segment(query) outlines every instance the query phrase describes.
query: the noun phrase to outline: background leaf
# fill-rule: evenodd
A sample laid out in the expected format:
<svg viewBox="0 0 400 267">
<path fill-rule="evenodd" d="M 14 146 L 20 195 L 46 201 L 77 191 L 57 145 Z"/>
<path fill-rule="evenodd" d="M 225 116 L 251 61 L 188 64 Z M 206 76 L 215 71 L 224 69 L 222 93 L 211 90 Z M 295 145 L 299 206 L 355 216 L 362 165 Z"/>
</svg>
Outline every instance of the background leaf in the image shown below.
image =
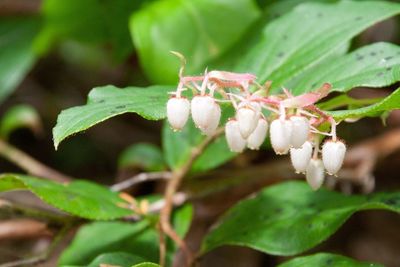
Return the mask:
<svg viewBox="0 0 400 267">
<path fill-rule="evenodd" d="M 19 84 L 33 65 L 35 61 L 36 57 L 33 47 L 33 44 L 40 25 L 39 19 L 34 17 L 14 18 L 1 17 L 0 20 L 0 60 L 1 64 L 0 69 L 0 102 L 4 100 Z"/>
<path fill-rule="evenodd" d="M 264 4 L 262 5 L 264 10 L 266 14 L 266 16 L 269 21 L 278 18 L 287 13 L 291 11 L 297 6 L 304 3 L 316 2 L 327 3 L 334 3 L 339 1 L 341 0 L 281 0 L 275 1 L 265 0 Z M 264 1 L 264 0 L 258 0 L 260 1 Z"/>
<path fill-rule="evenodd" d="M 332 91 L 336 91 L 345 92 L 355 87 L 365 86 L 368 87 L 382 87 L 390 85 L 400 80 L 400 47 L 389 43 L 376 43 L 356 50 L 349 54 L 337 58 L 333 61 L 328 61 L 307 72 L 298 79 L 296 83 L 290 84 L 289 88 L 293 88 L 293 94 L 299 94 L 307 90 L 314 90 L 320 87 L 323 83 L 327 82 L 332 84 Z"/>
<path fill-rule="evenodd" d="M 119 218 L 130 215 L 132 215 L 133 211 L 119 207 L 119 204 L 127 203 L 115 193 L 104 187 L 88 181 L 80 180 L 76 180 L 68 184 L 60 184 L 51 181 L 25 175 L 9 174 L 4 174 L 0 176 L 0 192 L 15 190 L 29 190 L 50 205 L 76 216 L 88 219 L 99 220 L 107 220 Z"/>
<path fill-rule="evenodd" d="M 383 265 L 371 263 L 357 261 L 350 258 L 339 255 L 327 253 L 319 253 L 314 255 L 299 257 L 295 258 L 284 263 L 279 265 L 278 267 L 301 267 L 305 266 L 332 267 L 383 267 Z"/>
<path fill-rule="evenodd" d="M 298 6 L 291 12 L 267 24 L 257 44 L 251 49 L 247 51 L 242 51 L 244 55 L 238 59 L 236 71 L 250 72 L 256 74 L 261 82 L 272 80 L 274 89 L 289 85 L 290 81 L 300 74 L 328 57 L 357 34 L 376 23 L 399 13 L 400 9 L 400 4 L 378 1 L 365 2 L 359 1 L 342 1 L 335 4 L 307 3 Z M 310 90 L 306 88 L 302 90 Z"/>
<path fill-rule="evenodd" d="M 133 267 L 161 267 L 160 265 L 153 263 L 149 262 L 146 262 L 142 263 L 132 266 Z"/>
<path fill-rule="evenodd" d="M 380 209 L 400 212 L 400 193 L 385 193 L 366 196 L 346 196 L 339 193 L 323 189 L 315 192 L 304 182 L 294 181 L 280 184 L 266 188 L 253 198 L 242 201 L 229 210 L 216 227 L 206 237 L 202 246 L 202 252 L 204 253 L 222 245 L 233 245 L 246 246 L 267 253 L 275 255 L 295 255 L 311 248 L 328 238 L 354 213 L 361 210 Z"/>
<path fill-rule="evenodd" d="M 145 220 L 136 223 L 114 222 L 96 222 L 87 224 L 81 227 L 75 236 L 70 246 L 64 250 L 59 260 L 59 265 L 87 265 L 100 254 L 112 252 L 118 252 L 133 253 L 145 259 L 158 260 L 158 249 L 156 241 L 158 237 L 156 231 L 151 231 L 151 223 Z M 90 246 L 86 245 L 90 242 Z"/>
<path fill-rule="evenodd" d="M 162 153 L 161 149 L 157 146 L 150 143 L 139 143 L 130 146 L 125 149 L 120 155 L 118 160 L 118 164 L 119 168 L 140 168 L 146 171 L 159 171 L 165 169 L 165 164 Z"/>
<path fill-rule="evenodd" d="M 85 265 L 92 261 L 98 255 L 110 252 L 120 252 L 133 253 L 149 261 L 158 262 L 159 252 L 159 236 L 154 221 L 145 219 L 135 223 L 115 222 L 97 222 L 88 224 L 80 228 L 73 241 L 69 247 L 63 253 L 59 261 L 59 265 Z M 192 208 L 189 204 L 176 210 L 173 215 L 173 224 L 178 234 L 182 237 L 185 235 L 189 228 L 192 217 Z M 167 259 L 170 264 L 173 255 L 177 248 L 169 242 L 167 250 Z M 93 240 L 97 240 L 89 247 L 87 242 L 92 242 Z"/>
<path fill-rule="evenodd" d="M 153 86 L 145 88 L 131 87 L 123 89 L 117 88 L 113 86 L 96 87 L 88 94 L 88 101 L 86 105 L 71 108 L 63 111 L 59 114 L 56 125 L 53 130 L 53 138 L 56 149 L 60 142 L 69 136 L 87 129 L 105 120 L 115 116 L 129 112 L 137 114 L 149 120 L 157 120 L 165 118 L 166 107 L 166 103 L 169 97 L 168 92 L 174 90 L 170 87 L 166 86 Z"/>
<path fill-rule="evenodd" d="M 33 131 L 37 135 L 42 129 L 42 123 L 40 117 L 38 113 L 32 106 L 21 104 L 22 105 L 17 105 L 10 108 L 6 112 L 1 119 L 0 124 L 0 134 L 3 138 L 7 139 L 12 132 L 20 128 L 24 128 L 26 127 Z"/>
<path fill-rule="evenodd" d="M 129 33 L 128 23 L 130 14 L 139 8 L 147 0 L 137 0 L 133 1 L 125 0 L 104 0 L 100 1 L 96 0 L 44 0 L 42 7 L 42 12 L 44 19 L 44 27 L 40 34 L 38 44 L 38 48 L 43 52 L 47 51 L 53 44 L 63 40 L 75 40 L 79 42 L 91 44 L 111 44 L 115 58 L 119 60 L 125 59 L 129 54 L 133 52 L 133 45 Z"/>
<path fill-rule="evenodd" d="M 102 254 L 95 258 L 88 266 L 89 267 L 98 267 L 102 265 L 100 264 L 106 264 L 115 266 L 126 267 L 131 267 L 131 266 L 145 261 L 144 259 L 138 256 L 127 253 L 121 252 L 111 252 L 113 253 L 108 253 Z"/>
<path fill-rule="evenodd" d="M 389 111 L 396 109 L 400 109 L 400 88 L 385 98 L 378 102 L 372 105 L 355 109 L 351 109 L 332 111 L 327 112 L 332 115 L 336 120 L 342 120 L 348 118 L 374 117 L 379 116 L 384 112 Z"/>
<path fill-rule="evenodd" d="M 250 25 L 259 15 L 259 11 L 253 0 L 194 0 L 190 1 L 180 0 L 159 0 L 132 15 L 130 27 L 134 42 L 138 52 L 141 64 L 149 78 L 154 82 L 163 84 L 176 82 L 178 77 L 179 60 L 170 54 L 170 50 L 177 51 L 185 55 L 188 61 L 187 69 L 188 73 L 203 71 L 207 62 L 221 54 L 240 38 L 240 37 Z"/>
</svg>

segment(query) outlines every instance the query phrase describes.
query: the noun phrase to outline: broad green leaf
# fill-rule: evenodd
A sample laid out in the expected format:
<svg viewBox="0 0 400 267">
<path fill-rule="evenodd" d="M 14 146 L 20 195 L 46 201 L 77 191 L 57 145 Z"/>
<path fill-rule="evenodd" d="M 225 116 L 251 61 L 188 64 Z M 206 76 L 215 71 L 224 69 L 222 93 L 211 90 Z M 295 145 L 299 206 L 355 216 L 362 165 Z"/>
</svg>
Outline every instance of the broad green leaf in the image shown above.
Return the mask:
<svg viewBox="0 0 400 267">
<path fill-rule="evenodd" d="M 138 167 L 144 170 L 149 171 L 159 171 L 165 169 L 165 165 L 163 157 L 162 152 L 159 147 L 149 143 L 141 143 L 135 144 L 130 146 L 125 149 L 119 157 L 118 164 L 119 168 L 133 168 Z"/>
<path fill-rule="evenodd" d="M 326 62 L 307 72 L 291 86 L 288 87 L 293 89 L 293 93 L 298 94 L 305 91 L 316 89 L 326 82 L 331 83 L 333 88 L 332 91 L 346 92 L 352 88 L 361 86 L 372 87 L 383 87 L 394 83 L 400 80 L 400 47 L 389 43 L 376 43 L 358 49 L 351 53 L 335 59 L 336 60 Z"/>
<path fill-rule="evenodd" d="M 133 51 L 133 45 L 129 33 L 128 25 L 129 17 L 133 11 L 139 8 L 143 1 L 139 0 L 132 1 L 128 0 L 105 0 L 101 1 L 95 0 L 45 0 L 43 2 L 42 11 L 44 19 L 44 28 L 41 33 L 38 44 L 39 48 L 44 52 L 54 43 L 61 40 L 74 40 L 85 43 L 96 44 L 111 44 L 113 49 L 113 53 L 117 59 L 122 60 Z"/>
<path fill-rule="evenodd" d="M 149 120 L 159 120 L 165 118 L 166 107 L 166 103 L 169 97 L 168 92 L 174 90 L 168 86 L 153 86 L 145 88 L 131 87 L 123 89 L 117 88 L 113 86 L 96 87 L 88 94 L 88 101 L 86 105 L 71 108 L 63 111 L 59 114 L 56 125 L 53 130 L 53 139 L 55 148 L 57 148 L 60 142 L 69 136 L 78 133 L 114 116 L 130 112 L 135 113 Z"/>
<path fill-rule="evenodd" d="M 138 256 L 131 254 L 123 252 L 111 252 L 113 253 L 108 253 L 102 254 L 95 258 L 88 266 L 89 267 L 98 267 L 102 265 L 100 264 L 106 264 L 112 266 L 127 267 L 131 267 L 131 266 L 145 261 L 144 259 Z"/>
<path fill-rule="evenodd" d="M 134 13 L 130 22 L 130 27 L 135 46 L 138 51 L 141 64 L 151 80 L 157 83 L 173 83 L 177 81 L 179 66 L 179 60 L 170 54 L 171 50 L 181 52 L 188 60 L 187 69 L 188 73 L 194 73 L 205 70 L 205 63 L 221 54 L 240 38 L 245 31 L 259 15 L 259 11 L 253 0 L 193 0 L 189 1 L 183 0 L 159 0 Z"/>
<path fill-rule="evenodd" d="M 159 235 L 154 221 L 144 219 L 135 223 L 115 222 L 97 222 L 88 224 L 80 228 L 71 244 L 62 254 L 59 261 L 59 265 L 86 265 L 92 261 L 97 255 L 114 251 L 129 253 L 133 253 L 149 261 L 158 262 L 159 252 Z M 192 206 L 186 205 L 174 211 L 173 218 L 174 228 L 181 237 L 185 235 L 189 228 L 192 217 Z M 176 250 L 175 246 L 168 242 L 167 253 L 167 260 L 171 263 L 172 257 Z M 94 240 L 97 240 L 89 246 L 87 245 Z"/>
<path fill-rule="evenodd" d="M 346 94 L 342 94 L 325 101 L 317 104 L 318 107 L 323 110 L 335 110 L 346 106 L 351 107 L 362 107 L 368 105 L 375 104 L 380 101 L 384 99 L 384 97 L 372 98 L 355 98 L 351 97 Z"/>
<path fill-rule="evenodd" d="M 38 19 L 34 17 L 14 18 L 1 17 L 0 20 L 0 101 L 4 100 L 19 84 L 33 65 L 36 58 L 33 48 L 33 43 L 39 28 L 40 24 Z"/>
<path fill-rule="evenodd" d="M 152 227 L 151 223 L 146 220 L 143 220 L 135 223 L 119 222 L 97 222 L 86 224 L 80 228 L 70 246 L 64 250 L 59 260 L 59 265 L 87 265 L 100 254 L 111 252 L 119 252 L 132 253 L 145 259 L 158 261 L 158 234 Z"/>
<path fill-rule="evenodd" d="M 295 258 L 284 263 L 279 265 L 278 267 L 304 267 L 308 266 L 329 267 L 383 267 L 383 265 L 379 264 L 363 262 L 357 261 L 350 258 L 339 255 L 327 253 L 319 253 L 314 255 L 299 257 Z"/>
<path fill-rule="evenodd" d="M 24 175 L 10 174 L 4 174 L 0 176 L 0 192 L 15 190 L 30 190 L 42 200 L 52 206 L 76 216 L 88 219 L 97 220 L 107 220 L 119 218 L 130 215 L 132 215 L 132 211 L 118 206 L 121 204 L 127 204 L 124 200 L 119 197 L 117 193 L 113 192 L 106 188 L 97 184 L 88 181 L 80 180 L 76 180 L 68 184 L 62 184 L 43 179 Z"/>
<path fill-rule="evenodd" d="M 257 44 L 238 59 L 237 71 L 249 72 L 257 74 L 260 82 L 272 79 L 274 90 L 283 86 L 288 86 L 289 82 L 297 76 L 332 54 L 336 49 L 367 28 L 378 22 L 400 13 L 400 4 L 381 1 L 342 1 L 335 4 L 308 3 L 297 6 L 293 11 L 273 21 L 266 26 Z"/>
<path fill-rule="evenodd" d="M 187 124 L 182 131 L 176 132 L 171 129 L 168 123 L 164 124 L 162 140 L 163 140 L 163 147 L 164 157 L 169 166 L 173 169 L 179 168 L 181 166 L 187 161 L 193 149 L 201 143 L 202 143 L 205 138 L 201 133 L 199 129 L 197 129 L 190 118 Z M 216 167 L 234 157 L 236 153 L 231 152 L 228 147 L 224 136 L 221 136 L 205 149 L 205 150 L 193 164 L 192 169 L 193 172 L 199 172 L 208 170 Z M 224 107 L 222 112 L 221 125 L 224 125 L 224 123 L 229 117 L 233 115 L 233 109 Z"/>
<path fill-rule="evenodd" d="M 267 1 L 269 5 L 264 4 L 263 7 L 266 14 L 266 16 L 268 20 L 272 20 L 278 18 L 287 13 L 291 11 L 297 6 L 301 4 L 313 2 L 330 3 L 334 3 L 339 1 L 341 0 L 281 0 L 277 1 L 273 1 L 271 4 L 271 1 Z"/>
<path fill-rule="evenodd" d="M 6 112 L 1 119 L 0 124 L 0 134 L 3 138 L 7 138 L 12 132 L 20 128 L 24 128 L 26 127 L 32 130 L 35 134 L 39 133 L 42 129 L 41 130 L 42 125 L 40 117 L 38 113 L 32 106 L 26 105 L 20 104 L 22 105 L 17 105 L 12 107 L 8 110 Z"/>
<path fill-rule="evenodd" d="M 131 267 L 161 267 L 160 265 L 153 263 L 149 262 L 145 262 L 143 263 L 137 264 Z"/>
<path fill-rule="evenodd" d="M 390 111 L 396 109 L 400 109 L 400 88 L 382 100 L 372 105 L 355 109 L 340 110 L 334 111 L 329 111 L 328 113 L 333 116 L 337 120 L 342 120 L 348 118 L 374 117 L 379 116 L 384 112 Z"/>
<path fill-rule="evenodd" d="M 249 247 L 267 253 L 275 255 L 295 255 L 310 249 L 328 238 L 354 213 L 358 211 L 373 209 L 379 209 L 388 210 L 400 213 L 400 193 L 380 193 L 367 196 L 361 195 L 346 196 L 339 193 L 322 189 L 315 193 L 305 182 L 294 181 L 283 183 L 266 188 L 254 197 L 243 201 L 231 208 L 218 224 L 206 237 L 202 246 L 202 253 L 205 253 L 217 247 L 224 245 L 236 245 Z"/>
</svg>

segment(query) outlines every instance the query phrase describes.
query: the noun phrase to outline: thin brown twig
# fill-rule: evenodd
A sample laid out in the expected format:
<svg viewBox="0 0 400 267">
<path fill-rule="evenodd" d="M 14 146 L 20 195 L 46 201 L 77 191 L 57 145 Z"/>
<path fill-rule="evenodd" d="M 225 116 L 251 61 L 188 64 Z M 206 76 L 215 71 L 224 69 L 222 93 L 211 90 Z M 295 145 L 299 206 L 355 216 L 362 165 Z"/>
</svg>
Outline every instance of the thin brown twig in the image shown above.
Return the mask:
<svg viewBox="0 0 400 267">
<path fill-rule="evenodd" d="M 216 138 L 223 133 L 224 129 L 220 127 L 215 133 L 215 134 L 204 139 L 202 143 L 198 146 L 192 149 L 189 159 L 186 162 L 181 168 L 177 169 L 172 173 L 172 177 L 168 182 L 166 188 L 164 196 L 165 204 L 162 209 L 160 213 L 160 223 L 162 231 L 168 236 L 176 242 L 186 255 L 187 264 L 190 265 L 193 259 L 192 254 L 189 249 L 184 242 L 174 230 L 171 224 L 170 219 L 173 207 L 173 202 L 174 196 L 178 189 L 185 175 L 190 171 L 191 167 L 194 162 L 201 154 L 208 145 Z M 159 262 L 164 262 L 161 258 Z"/>
<path fill-rule="evenodd" d="M 61 173 L 47 166 L 33 158 L 24 152 L 15 147 L 0 139 L 0 156 L 1 156 L 13 163 L 30 174 L 33 175 L 59 182 L 67 182 L 74 179 Z"/>
<path fill-rule="evenodd" d="M 341 179 L 345 179 L 362 186 L 364 193 L 368 193 L 374 190 L 374 182 L 373 171 L 378 161 L 386 157 L 396 151 L 400 149 L 400 128 L 398 128 L 390 131 L 386 132 L 381 135 L 362 142 L 352 147 L 346 155 L 343 169 L 339 172 L 339 176 Z"/>
<path fill-rule="evenodd" d="M 160 224 L 158 224 L 157 229 L 158 227 L 159 235 L 159 240 L 160 248 L 159 253 L 160 265 L 163 266 L 165 265 L 166 255 L 166 246 L 165 237 L 162 229 Z"/>
<path fill-rule="evenodd" d="M 51 236 L 51 232 L 47 229 L 47 224 L 36 220 L 28 219 L 11 219 L 13 220 L 8 220 L 0 222 L 0 240 L 14 239 L 27 238 L 31 238 L 41 236 Z"/>
<path fill-rule="evenodd" d="M 167 180 L 171 178 L 171 172 L 170 172 L 164 171 L 166 172 L 160 172 L 140 173 L 119 183 L 114 184 L 109 188 L 113 191 L 120 191 L 125 190 L 134 185 L 144 182 L 159 180 Z"/>
</svg>

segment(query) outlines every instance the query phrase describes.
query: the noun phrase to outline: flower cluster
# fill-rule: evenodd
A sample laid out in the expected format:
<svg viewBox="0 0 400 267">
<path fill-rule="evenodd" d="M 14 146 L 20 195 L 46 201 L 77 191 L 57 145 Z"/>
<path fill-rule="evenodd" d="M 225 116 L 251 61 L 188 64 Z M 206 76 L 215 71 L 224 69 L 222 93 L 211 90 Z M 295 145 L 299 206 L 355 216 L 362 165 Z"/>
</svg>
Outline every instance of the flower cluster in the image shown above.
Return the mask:
<svg viewBox="0 0 400 267">
<path fill-rule="evenodd" d="M 179 74 L 180 79 L 177 89 L 167 103 L 167 118 L 172 128 L 177 131 L 183 128 L 191 115 L 193 122 L 202 133 L 209 136 L 215 133 L 220 123 L 221 115 L 221 103 L 231 104 L 235 110 L 235 116 L 227 121 L 225 125 L 225 135 L 228 146 L 234 152 L 241 152 L 246 148 L 258 150 L 265 140 L 269 129 L 271 145 L 276 154 L 282 155 L 290 153 L 291 161 L 296 173 L 305 173 L 307 181 L 314 190 L 318 189 L 324 182 L 325 171 L 331 175 L 336 175 L 342 165 L 346 150 L 345 144 L 336 137 L 336 123 L 333 118 L 315 106 L 316 102 L 327 95 L 331 86 L 326 83 L 316 91 L 298 96 L 293 96 L 288 90 L 283 89 L 284 94 L 269 95 L 270 81 L 262 86 L 257 83 L 254 75 L 246 73 L 237 73 L 213 70 L 198 76 L 183 76 L 184 67 L 182 67 Z M 190 102 L 182 93 L 189 89 L 195 93 Z M 319 131 L 321 125 L 330 125 L 330 132 Z M 329 136 L 328 140 L 320 147 L 321 136 Z"/>
</svg>

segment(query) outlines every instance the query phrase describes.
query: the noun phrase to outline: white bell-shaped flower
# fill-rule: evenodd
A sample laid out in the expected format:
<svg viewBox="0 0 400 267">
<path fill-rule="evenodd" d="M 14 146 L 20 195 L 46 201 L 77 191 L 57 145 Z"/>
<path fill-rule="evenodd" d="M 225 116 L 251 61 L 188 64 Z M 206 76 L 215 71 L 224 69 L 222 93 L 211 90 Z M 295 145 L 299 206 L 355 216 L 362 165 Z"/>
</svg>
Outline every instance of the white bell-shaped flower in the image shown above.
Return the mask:
<svg viewBox="0 0 400 267">
<path fill-rule="evenodd" d="M 342 166 L 344 159 L 346 151 L 346 146 L 343 142 L 339 141 L 336 141 L 330 140 L 326 142 L 325 142 L 322 148 L 322 157 L 323 163 L 328 174 L 333 175 L 334 175 L 339 171 Z"/>
<path fill-rule="evenodd" d="M 241 152 L 245 149 L 246 145 L 246 141 L 241 135 L 239 129 L 239 123 L 235 120 L 230 120 L 226 123 L 225 128 L 225 134 L 227 142 L 229 147 L 232 152 Z"/>
<path fill-rule="evenodd" d="M 199 128 L 202 130 L 206 129 L 213 121 L 215 118 L 216 110 L 215 112 L 216 107 L 214 106 L 218 105 L 215 101 L 211 96 L 196 96 L 192 99 L 191 104 L 191 108 L 192 118 L 197 128 Z"/>
<path fill-rule="evenodd" d="M 290 150 L 290 154 L 291 162 L 297 174 L 298 173 L 305 173 L 306 171 L 312 156 L 313 147 L 311 143 L 312 142 L 307 141 L 299 148 L 291 148 Z"/>
<path fill-rule="evenodd" d="M 324 167 L 322 161 L 319 159 L 311 159 L 308 165 L 306 172 L 306 180 L 313 190 L 318 190 L 322 185 L 324 181 L 325 176 L 324 173 Z"/>
<path fill-rule="evenodd" d="M 260 118 L 258 122 L 257 126 L 247 139 L 247 147 L 253 150 L 258 150 L 260 146 L 261 146 L 265 139 L 268 131 L 268 123 L 264 118 Z"/>
<path fill-rule="evenodd" d="M 292 128 L 291 145 L 295 148 L 300 148 L 307 140 L 309 135 L 310 129 L 310 124 L 308 119 L 304 117 L 300 116 L 293 116 L 289 119 L 292 123 Z"/>
<path fill-rule="evenodd" d="M 239 124 L 240 133 L 244 139 L 247 139 L 257 126 L 260 115 L 260 106 L 257 102 L 253 102 L 250 104 L 245 104 L 239 105 L 239 107 L 236 112 L 236 118 Z"/>
<path fill-rule="evenodd" d="M 211 119 L 207 127 L 201 130 L 205 135 L 209 136 L 213 135 L 218 127 L 220 120 L 221 114 L 221 110 L 220 106 L 216 103 L 215 103 L 212 114 Z"/>
<path fill-rule="evenodd" d="M 173 129 L 177 131 L 182 129 L 185 125 L 188 119 L 190 111 L 190 104 L 189 100 L 183 97 L 173 97 L 168 100 L 167 105 L 167 118 L 169 123 Z"/>
<path fill-rule="evenodd" d="M 292 123 L 290 120 L 286 120 L 276 119 L 271 123 L 270 128 L 270 132 L 271 144 L 276 154 L 280 155 L 287 154 L 290 148 L 291 144 L 292 127 Z"/>
</svg>

